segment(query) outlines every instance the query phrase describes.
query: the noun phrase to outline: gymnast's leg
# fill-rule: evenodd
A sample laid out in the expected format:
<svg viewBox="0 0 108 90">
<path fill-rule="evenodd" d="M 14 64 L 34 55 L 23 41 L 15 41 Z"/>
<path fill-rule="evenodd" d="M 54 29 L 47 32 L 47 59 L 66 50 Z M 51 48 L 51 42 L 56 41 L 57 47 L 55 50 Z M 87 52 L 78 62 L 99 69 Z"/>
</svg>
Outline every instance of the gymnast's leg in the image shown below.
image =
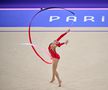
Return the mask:
<svg viewBox="0 0 108 90">
<path fill-rule="evenodd" d="M 52 80 L 50 81 L 51 83 L 55 80 L 56 70 L 56 62 L 54 58 L 51 60 L 53 61 L 52 64 Z"/>
<path fill-rule="evenodd" d="M 59 87 L 61 87 L 61 81 L 58 73 L 56 69 L 57 69 L 58 63 L 59 60 L 57 59 L 53 59 L 52 72 L 53 72 L 52 76 L 52 80 L 50 82 L 52 83 L 55 79 L 55 75 L 59 83 Z"/>
</svg>

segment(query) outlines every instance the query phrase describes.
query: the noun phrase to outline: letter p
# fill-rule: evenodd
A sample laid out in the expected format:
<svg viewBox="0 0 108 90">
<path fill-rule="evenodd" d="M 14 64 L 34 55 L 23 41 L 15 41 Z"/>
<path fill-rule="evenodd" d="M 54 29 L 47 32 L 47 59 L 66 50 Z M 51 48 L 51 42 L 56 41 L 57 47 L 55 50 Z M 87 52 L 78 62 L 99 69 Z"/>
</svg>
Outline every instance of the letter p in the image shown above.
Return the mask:
<svg viewBox="0 0 108 90">
<path fill-rule="evenodd" d="M 52 22 L 56 20 L 59 20 L 61 18 L 58 16 L 50 16 L 49 21 L 50 22 Z"/>
</svg>

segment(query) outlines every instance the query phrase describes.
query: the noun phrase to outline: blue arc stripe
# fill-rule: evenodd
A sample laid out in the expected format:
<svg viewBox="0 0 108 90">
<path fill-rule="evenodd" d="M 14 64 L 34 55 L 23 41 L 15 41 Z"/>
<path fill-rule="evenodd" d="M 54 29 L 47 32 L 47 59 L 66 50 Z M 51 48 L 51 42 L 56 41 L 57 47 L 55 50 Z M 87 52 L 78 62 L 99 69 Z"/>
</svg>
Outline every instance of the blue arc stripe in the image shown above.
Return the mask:
<svg viewBox="0 0 108 90">
<path fill-rule="evenodd" d="M 108 32 L 108 30 L 101 30 L 103 31 L 97 30 L 91 31 L 89 30 L 90 31 L 85 30 L 87 31 L 83 30 L 85 31 L 81 30 L 71 31 L 73 30 L 69 31 L 72 32 Z M 13 31 L 14 30 L 10 31 L 9 30 L 5 31 L 7 30 L 4 31 L 0 30 L 0 32 L 2 32 L 29 32 L 25 30 L 25 31 L 24 30 L 20 31 L 15 30 Z M 30 31 L 33 32 L 66 32 L 64 31 L 48 31 L 50 30 L 46 31 L 47 30 L 43 31 Z"/>
</svg>

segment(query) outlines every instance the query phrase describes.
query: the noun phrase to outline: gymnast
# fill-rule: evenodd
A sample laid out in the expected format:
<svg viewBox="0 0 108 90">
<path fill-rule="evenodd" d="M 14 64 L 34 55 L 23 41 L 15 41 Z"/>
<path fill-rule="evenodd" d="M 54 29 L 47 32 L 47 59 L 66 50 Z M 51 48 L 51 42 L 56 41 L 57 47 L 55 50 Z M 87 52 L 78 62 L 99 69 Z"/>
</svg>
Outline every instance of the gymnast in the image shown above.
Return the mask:
<svg viewBox="0 0 108 90">
<path fill-rule="evenodd" d="M 52 78 L 50 82 L 51 83 L 53 83 L 55 79 L 55 75 L 57 79 L 59 84 L 59 87 L 61 87 L 61 82 L 62 82 L 57 71 L 58 61 L 60 60 L 60 56 L 56 51 L 56 47 L 59 47 L 65 44 L 67 45 L 68 41 L 67 39 L 65 42 L 61 43 L 59 42 L 62 37 L 66 35 L 66 34 L 70 32 L 70 30 L 69 28 L 66 32 L 61 35 L 49 45 L 48 49 L 51 56 L 52 62 Z"/>
</svg>

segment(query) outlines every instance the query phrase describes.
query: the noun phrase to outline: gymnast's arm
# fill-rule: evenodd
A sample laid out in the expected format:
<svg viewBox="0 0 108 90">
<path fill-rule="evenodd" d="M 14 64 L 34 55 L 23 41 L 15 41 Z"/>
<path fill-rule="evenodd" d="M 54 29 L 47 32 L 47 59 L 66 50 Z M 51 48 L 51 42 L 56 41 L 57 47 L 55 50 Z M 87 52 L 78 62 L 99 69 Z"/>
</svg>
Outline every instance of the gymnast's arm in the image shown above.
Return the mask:
<svg viewBox="0 0 108 90">
<path fill-rule="evenodd" d="M 58 46 L 59 47 L 65 44 L 64 42 L 62 43 L 55 44 Z"/>
<path fill-rule="evenodd" d="M 59 36 L 56 40 L 58 41 L 69 32 L 70 32 L 70 30 L 69 28 L 66 32 Z"/>
<path fill-rule="evenodd" d="M 65 44 L 67 45 L 68 41 L 69 40 L 64 41 L 66 42 L 55 44 L 59 47 Z"/>
</svg>

